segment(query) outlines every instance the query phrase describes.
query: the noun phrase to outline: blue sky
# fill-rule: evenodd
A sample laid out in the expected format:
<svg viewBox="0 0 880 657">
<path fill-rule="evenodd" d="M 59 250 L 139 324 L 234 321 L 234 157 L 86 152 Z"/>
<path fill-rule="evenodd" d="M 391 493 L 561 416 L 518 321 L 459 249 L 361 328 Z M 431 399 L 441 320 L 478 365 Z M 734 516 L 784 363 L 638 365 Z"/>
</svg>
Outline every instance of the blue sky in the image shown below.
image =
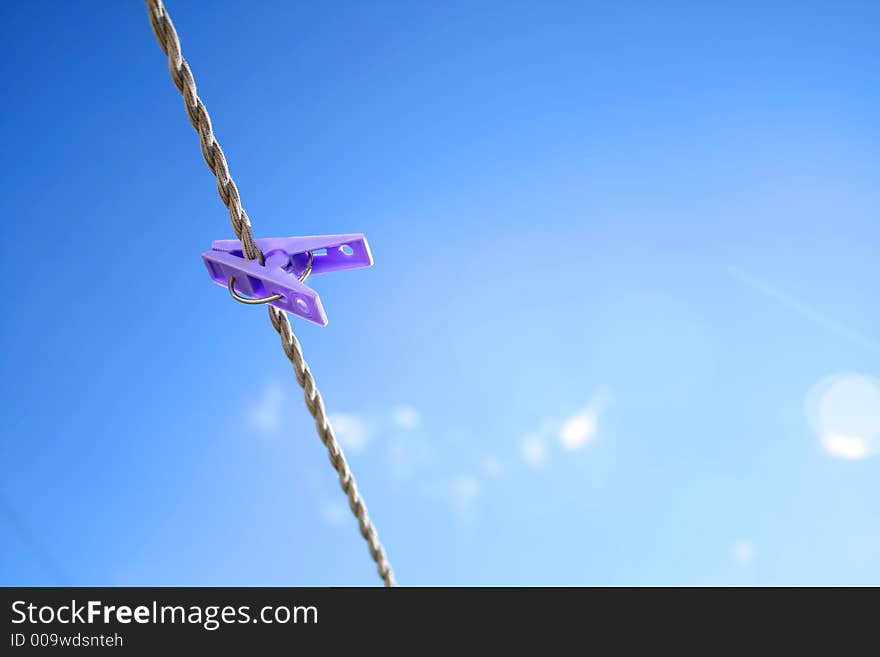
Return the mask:
<svg viewBox="0 0 880 657">
<path fill-rule="evenodd" d="M 638 3 L 168 2 L 185 50 L 258 237 L 366 232 L 376 261 L 374 268 L 312 278 L 331 321 L 326 329 L 293 321 L 401 584 L 880 584 L 880 318 L 876 290 L 880 277 L 879 6 L 870 2 Z M 0 585 L 373 585 L 379 582 L 264 309 L 238 305 L 210 281 L 199 256 L 213 240 L 232 237 L 228 220 L 140 2 L 4 4 L 6 101 L 0 110 L 5 256 L 0 263 L 5 292 L 0 480 Z"/>
</svg>

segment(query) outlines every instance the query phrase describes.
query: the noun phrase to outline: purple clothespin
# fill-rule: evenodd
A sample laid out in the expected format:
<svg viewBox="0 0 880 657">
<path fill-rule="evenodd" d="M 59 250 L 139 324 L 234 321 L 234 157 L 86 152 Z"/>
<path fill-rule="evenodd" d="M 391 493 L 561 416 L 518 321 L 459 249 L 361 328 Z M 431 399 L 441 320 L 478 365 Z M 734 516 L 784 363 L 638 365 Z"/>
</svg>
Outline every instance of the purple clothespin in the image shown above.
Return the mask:
<svg viewBox="0 0 880 657">
<path fill-rule="evenodd" d="M 234 298 L 244 303 L 255 304 L 266 303 L 322 326 L 327 325 L 328 321 L 318 294 L 304 283 L 309 275 L 371 266 L 374 262 L 364 234 L 345 234 L 301 237 L 256 239 L 256 243 L 264 255 L 265 263 L 261 264 L 258 260 L 248 260 L 243 257 L 241 242 L 237 240 L 218 240 L 213 242 L 211 250 L 201 254 L 213 281 L 217 284 L 228 288 Z"/>
</svg>

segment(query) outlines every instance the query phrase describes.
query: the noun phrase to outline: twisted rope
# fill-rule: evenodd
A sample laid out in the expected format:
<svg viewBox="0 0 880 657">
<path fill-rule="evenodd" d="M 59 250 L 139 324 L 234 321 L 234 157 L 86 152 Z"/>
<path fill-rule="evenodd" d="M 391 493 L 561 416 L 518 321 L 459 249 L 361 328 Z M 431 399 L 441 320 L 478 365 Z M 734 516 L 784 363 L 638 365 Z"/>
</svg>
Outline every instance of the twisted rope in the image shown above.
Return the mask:
<svg viewBox="0 0 880 657">
<path fill-rule="evenodd" d="M 208 167 L 216 178 L 219 196 L 228 210 L 233 230 L 242 244 L 244 258 L 263 260 L 263 255 L 254 240 L 249 218 L 242 206 L 238 189 L 231 176 L 224 153 L 216 139 L 207 109 L 199 97 L 190 67 L 183 57 L 177 32 L 161 0 L 146 0 L 151 25 L 156 39 L 168 59 L 169 70 L 172 80 L 184 99 L 187 115 L 199 136 L 202 154 Z M 293 366 L 297 381 L 304 391 L 306 405 L 315 422 L 319 437 L 327 450 L 330 461 L 337 473 L 340 485 L 348 499 L 349 507 L 358 521 L 360 532 L 367 544 L 380 576 L 387 587 L 397 586 L 391 567 L 342 450 L 336 438 L 314 378 L 304 358 L 301 346 L 291 328 L 287 315 L 282 311 L 269 306 L 269 318 L 280 337 L 283 350 Z"/>
</svg>

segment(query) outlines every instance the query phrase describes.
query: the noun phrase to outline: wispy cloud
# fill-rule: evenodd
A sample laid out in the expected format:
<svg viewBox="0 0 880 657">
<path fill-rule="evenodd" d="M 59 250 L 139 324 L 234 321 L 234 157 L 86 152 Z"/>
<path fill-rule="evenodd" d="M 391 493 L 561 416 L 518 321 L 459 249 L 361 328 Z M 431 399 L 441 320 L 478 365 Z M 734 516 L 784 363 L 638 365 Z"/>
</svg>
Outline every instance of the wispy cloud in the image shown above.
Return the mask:
<svg viewBox="0 0 880 657">
<path fill-rule="evenodd" d="M 815 385 L 808 393 L 805 406 L 809 422 L 817 436 L 823 449 L 833 457 L 849 460 L 860 460 L 875 454 L 880 446 L 880 381 L 872 377 L 854 373 L 846 373 L 827 377 Z"/>
<path fill-rule="evenodd" d="M 453 505 L 460 514 L 467 516 L 471 514 L 475 503 L 481 492 L 481 484 L 480 480 L 469 474 L 463 474 L 456 477 L 450 482 L 449 491 L 450 499 Z"/>
<path fill-rule="evenodd" d="M 861 436 L 853 435 L 831 434 L 824 434 L 820 436 L 820 440 L 823 447 L 830 455 L 840 458 L 850 460 L 860 460 L 869 456 L 875 451 L 872 442 Z"/>
<path fill-rule="evenodd" d="M 546 459 L 546 445 L 545 441 L 540 435 L 534 434 L 530 434 L 523 438 L 520 444 L 520 454 L 524 462 L 529 465 L 535 467 L 542 465 Z"/>
<path fill-rule="evenodd" d="M 524 436 L 518 445 L 519 456 L 524 463 L 531 467 L 538 467 L 544 465 L 547 461 L 550 442 L 559 429 L 560 425 L 558 419 L 550 418 L 544 418 L 538 427 Z"/>
<path fill-rule="evenodd" d="M 271 381 L 264 386 L 261 396 L 253 403 L 248 412 L 248 422 L 252 429 L 267 434 L 275 432 L 279 429 L 281 422 L 281 416 L 283 408 L 283 393 L 280 385 Z"/>
<path fill-rule="evenodd" d="M 482 473 L 489 479 L 499 479 L 504 476 L 506 469 L 504 463 L 495 457 L 489 456 L 484 458 L 481 464 Z"/>
<path fill-rule="evenodd" d="M 421 415 L 418 410 L 411 406 L 407 405 L 401 405 L 392 409 L 391 416 L 393 424 L 399 428 L 410 431 L 418 428 L 421 424 Z"/>
<path fill-rule="evenodd" d="M 741 539 L 734 542 L 730 549 L 730 555 L 733 560 L 738 563 L 744 565 L 752 563 L 755 559 L 757 555 L 757 549 L 754 543 L 748 540 Z"/>
<path fill-rule="evenodd" d="M 612 400 L 612 392 L 607 388 L 601 388 L 592 397 L 585 406 L 561 422 L 557 419 L 545 418 L 538 429 L 531 431 L 523 437 L 519 444 L 519 455 L 523 462 L 532 467 L 542 466 L 547 462 L 553 439 L 557 438 L 559 443 L 565 450 L 577 450 L 591 443 L 597 436 L 600 417 Z"/>
<path fill-rule="evenodd" d="M 410 434 L 403 436 L 393 436 L 386 442 L 386 451 L 388 463 L 392 479 L 398 482 L 406 481 L 413 477 L 418 472 L 433 462 L 434 454 L 431 443 L 418 436 Z"/>
<path fill-rule="evenodd" d="M 345 524 L 348 519 L 349 514 L 347 510 L 346 505 L 337 499 L 336 501 L 325 501 L 319 507 L 319 513 L 323 522 L 329 526 L 333 527 L 337 527 Z"/>
<path fill-rule="evenodd" d="M 337 439 L 344 449 L 350 452 L 356 452 L 364 450 L 372 437 L 372 430 L 367 420 L 355 413 L 335 413 L 328 416 Z"/>
<path fill-rule="evenodd" d="M 732 266 L 727 269 L 731 275 L 738 280 L 787 308 L 842 338 L 862 347 L 876 354 L 880 354 L 880 341 L 864 334 L 830 317 L 811 306 L 745 271 L 736 267 Z"/>
<path fill-rule="evenodd" d="M 592 398 L 586 407 L 564 422 L 559 431 L 559 440 L 562 446 L 570 451 L 581 448 L 593 441 L 597 435 L 599 416 L 611 401 L 613 395 L 607 390 L 603 389 Z"/>
</svg>

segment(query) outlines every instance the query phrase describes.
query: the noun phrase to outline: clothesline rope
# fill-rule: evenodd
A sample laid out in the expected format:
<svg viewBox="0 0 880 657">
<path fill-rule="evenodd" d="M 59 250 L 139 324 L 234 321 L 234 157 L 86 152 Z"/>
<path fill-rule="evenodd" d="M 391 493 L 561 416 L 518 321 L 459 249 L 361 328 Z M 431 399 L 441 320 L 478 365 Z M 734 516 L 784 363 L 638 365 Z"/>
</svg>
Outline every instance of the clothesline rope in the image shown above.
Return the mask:
<svg viewBox="0 0 880 657">
<path fill-rule="evenodd" d="M 264 259 L 253 237 L 249 217 L 242 206 L 239 191 L 231 176 L 225 156 L 214 134 L 209 114 L 198 94 L 192 73 L 181 51 L 180 41 L 170 17 L 161 0 L 146 0 L 151 26 L 159 44 L 168 59 L 169 71 L 173 82 L 183 97 L 188 117 L 199 136 L 202 154 L 207 165 L 216 178 L 219 196 L 228 210 L 233 231 L 241 242 L 245 259 Z M 328 452 L 330 461 L 337 473 L 340 485 L 347 497 L 350 509 L 357 519 L 361 535 L 366 541 L 381 578 L 388 587 L 397 586 L 391 567 L 342 450 L 336 439 L 321 396 L 314 378 L 304 358 L 301 346 L 292 330 L 286 313 L 271 306 L 267 309 L 273 326 L 280 336 L 283 351 L 292 364 L 297 381 L 304 391 L 306 405 L 315 422 L 318 435 Z"/>
</svg>

